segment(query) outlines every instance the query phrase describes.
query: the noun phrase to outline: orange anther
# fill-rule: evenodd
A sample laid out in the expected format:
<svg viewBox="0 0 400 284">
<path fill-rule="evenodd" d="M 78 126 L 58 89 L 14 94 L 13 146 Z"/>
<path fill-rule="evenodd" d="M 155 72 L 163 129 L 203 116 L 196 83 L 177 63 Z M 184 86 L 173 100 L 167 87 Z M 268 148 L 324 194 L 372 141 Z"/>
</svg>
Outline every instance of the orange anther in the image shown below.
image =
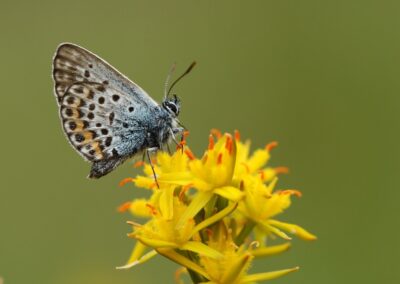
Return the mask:
<svg viewBox="0 0 400 284">
<path fill-rule="evenodd" d="M 232 150 L 233 140 L 231 135 L 230 134 L 226 134 L 226 140 L 225 147 L 231 155 Z"/>
<path fill-rule="evenodd" d="M 302 193 L 300 191 L 292 189 L 288 189 L 286 190 L 282 190 L 278 192 L 279 194 L 288 195 L 294 195 L 300 198 L 301 196 L 302 198 Z"/>
<path fill-rule="evenodd" d="M 189 136 L 190 132 L 187 130 L 183 132 L 183 137 L 185 138 Z"/>
<path fill-rule="evenodd" d="M 210 134 L 209 137 L 209 141 L 208 150 L 213 150 L 215 144 L 214 139 L 212 134 Z"/>
<path fill-rule="evenodd" d="M 265 172 L 262 170 L 259 171 L 259 172 L 261 180 L 265 180 Z"/>
<path fill-rule="evenodd" d="M 184 151 L 186 155 L 187 155 L 190 160 L 195 160 L 195 156 L 194 155 L 190 150 L 191 149 L 185 149 L 185 151 Z"/>
<path fill-rule="evenodd" d="M 222 163 L 222 155 L 223 157 L 222 153 L 219 153 L 218 157 L 217 158 L 217 163 L 218 165 Z"/>
<path fill-rule="evenodd" d="M 234 136 L 236 141 L 240 141 L 240 132 L 237 130 L 234 131 Z"/>
<path fill-rule="evenodd" d="M 120 187 L 121 185 L 121 187 L 130 182 L 132 182 L 135 180 L 132 178 L 126 178 L 122 180 L 119 184 Z"/>
<path fill-rule="evenodd" d="M 117 211 L 121 213 L 128 211 L 131 205 L 131 202 L 126 202 L 124 203 L 117 208 Z"/>
<path fill-rule="evenodd" d="M 182 186 L 181 190 L 179 194 L 179 198 L 182 202 L 185 195 L 185 193 L 194 185 L 190 183 L 191 184 L 189 184 Z"/>
<path fill-rule="evenodd" d="M 239 187 L 242 192 L 244 189 L 244 182 L 242 179 L 240 182 L 240 186 Z"/>
<path fill-rule="evenodd" d="M 136 161 L 138 162 L 134 163 L 133 167 L 136 168 L 143 166 L 145 164 L 144 161 Z"/>
<path fill-rule="evenodd" d="M 278 142 L 276 141 L 275 141 L 268 143 L 265 147 L 265 149 L 269 152 L 274 148 L 278 146 Z"/>
<path fill-rule="evenodd" d="M 157 211 L 156 208 L 152 205 L 148 203 L 147 202 L 146 207 L 148 207 L 150 209 L 150 213 L 153 215 L 157 215 Z"/>
<path fill-rule="evenodd" d="M 222 137 L 222 134 L 220 130 L 213 128 L 215 129 L 211 129 L 211 131 L 210 131 L 212 135 L 216 136 L 218 139 Z"/>
<path fill-rule="evenodd" d="M 289 169 L 288 167 L 280 166 L 282 167 L 278 167 L 274 168 L 274 169 L 277 175 L 278 174 L 285 174 L 289 173 Z"/>
</svg>

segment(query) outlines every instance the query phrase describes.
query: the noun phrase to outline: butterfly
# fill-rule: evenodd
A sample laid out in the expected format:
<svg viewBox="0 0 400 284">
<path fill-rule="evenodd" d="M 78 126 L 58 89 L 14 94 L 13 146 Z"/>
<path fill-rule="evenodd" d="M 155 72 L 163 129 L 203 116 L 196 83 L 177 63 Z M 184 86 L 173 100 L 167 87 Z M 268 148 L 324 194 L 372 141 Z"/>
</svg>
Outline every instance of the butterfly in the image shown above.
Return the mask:
<svg viewBox="0 0 400 284">
<path fill-rule="evenodd" d="M 53 70 L 54 90 L 59 109 L 59 114 L 64 132 L 71 145 L 83 158 L 92 164 L 88 178 L 99 178 L 109 173 L 129 158 L 146 153 L 151 164 L 150 152 L 163 149 L 171 140 L 178 144 L 174 135 L 181 135 L 185 129 L 178 119 L 180 111 L 180 99 L 175 95 L 170 95 L 173 86 L 194 68 L 195 62 L 167 89 L 170 76 L 173 70 L 172 68 L 166 81 L 163 101 L 160 105 L 154 100 L 140 87 L 118 71 L 104 60 L 87 50 L 77 45 L 69 43 L 62 43 L 57 49 L 53 59 Z"/>
</svg>

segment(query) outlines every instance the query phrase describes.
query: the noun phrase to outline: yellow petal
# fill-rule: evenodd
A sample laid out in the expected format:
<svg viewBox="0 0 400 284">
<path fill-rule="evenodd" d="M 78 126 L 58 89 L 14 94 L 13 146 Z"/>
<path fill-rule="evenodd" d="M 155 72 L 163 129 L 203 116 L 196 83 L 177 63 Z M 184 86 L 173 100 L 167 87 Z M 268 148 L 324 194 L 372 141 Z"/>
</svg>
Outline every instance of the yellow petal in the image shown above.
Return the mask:
<svg viewBox="0 0 400 284">
<path fill-rule="evenodd" d="M 272 225 L 277 227 L 281 229 L 289 232 L 295 235 L 304 240 L 310 240 L 308 241 L 315 240 L 318 238 L 316 236 L 310 233 L 303 228 L 297 225 L 293 224 L 286 223 L 275 220 L 269 220 L 268 222 Z"/>
<path fill-rule="evenodd" d="M 172 242 L 164 241 L 165 240 L 147 238 L 139 236 L 133 235 L 132 237 L 136 238 L 138 240 L 147 246 L 155 248 L 176 248 L 177 246 L 178 245 Z"/>
<path fill-rule="evenodd" d="M 176 229 L 180 230 L 185 224 L 188 220 L 194 218 L 195 215 L 206 205 L 213 195 L 213 193 L 209 192 L 198 192 L 196 196 L 193 199 L 190 204 L 181 216 L 176 226 Z"/>
<path fill-rule="evenodd" d="M 191 234 L 191 236 L 192 236 L 201 230 L 207 227 L 223 218 L 228 215 L 237 207 L 237 203 L 233 203 L 229 205 L 222 210 L 206 219 L 197 225 L 196 226 L 193 230 Z"/>
<path fill-rule="evenodd" d="M 244 276 L 241 283 L 246 283 L 259 281 L 263 281 L 275 279 L 279 277 L 283 276 L 289 273 L 299 270 L 299 267 L 295 267 L 295 268 L 280 270 L 271 272 L 261 273 Z"/>
<path fill-rule="evenodd" d="M 236 259 L 233 259 L 231 264 L 225 272 L 221 280 L 221 283 L 227 283 L 225 284 L 231 283 L 235 283 L 235 279 L 236 281 L 240 276 L 244 274 L 248 268 L 253 258 L 250 254 L 246 253 Z"/>
<path fill-rule="evenodd" d="M 161 192 L 160 196 L 159 203 L 160 210 L 162 215 L 165 220 L 171 220 L 173 217 L 173 209 L 174 211 L 173 204 L 173 198 L 175 187 L 173 186 L 169 186 L 165 188 Z"/>
<path fill-rule="evenodd" d="M 291 244 L 290 242 L 279 245 L 270 246 L 262 247 L 252 250 L 251 252 L 253 256 L 258 257 L 269 256 L 278 254 L 288 250 L 290 248 Z"/>
<path fill-rule="evenodd" d="M 226 187 L 221 187 L 214 190 L 214 193 L 226 198 L 227 199 L 233 201 L 237 201 L 241 200 L 244 196 L 244 193 L 238 189 L 234 187 L 230 186 L 224 186 Z"/>
<path fill-rule="evenodd" d="M 129 259 L 128 260 L 126 265 L 128 265 L 138 260 L 144 253 L 147 247 L 143 244 L 139 242 L 136 242 L 135 246 L 133 250 Z"/>
<path fill-rule="evenodd" d="M 155 250 L 151 250 L 151 251 L 147 253 L 139 259 L 131 262 L 129 262 L 125 265 L 124 266 L 116 267 L 116 269 L 126 269 L 130 268 L 139 264 L 141 264 L 147 261 L 157 255 L 157 252 Z"/>
<path fill-rule="evenodd" d="M 200 255 L 206 256 L 215 259 L 222 258 L 223 256 L 221 253 L 214 249 L 200 242 L 190 241 L 188 243 L 187 241 L 184 245 L 180 246 L 180 249 L 192 251 L 197 253 Z"/>
<path fill-rule="evenodd" d="M 129 210 L 133 215 L 141 217 L 151 217 L 151 213 L 147 204 L 149 204 L 149 200 L 142 198 L 140 199 L 136 199 L 132 202 L 130 204 Z"/>
<path fill-rule="evenodd" d="M 165 173 L 161 174 L 158 180 L 160 183 L 168 183 L 178 185 L 186 185 L 191 182 L 193 178 L 190 172 L 175 172 L 173 173 Z"/>
<path fill-rule="evenodd" d="M 171 260 L 203 276 L 208 279 L 210 279 L 209 278 L 208 274 L 204 271 L 204 269 L 197 264 L 190 260 L 184 256 L 171 249 L 157 249 L 158 252 L 165 257 L 166 257 Z"/>
<path fill-rule="evenodd" d="M 286 240 L 291 240 L 292 238 L 290 237 L 282 231 L 275 227 L 270 225 L 269 222 L 270 220 L 262 222 L 258 222 L 258 225 L 260 225 L 260 228 L 264 230 L 267 233 L 272 233 Z"/>
</svg>

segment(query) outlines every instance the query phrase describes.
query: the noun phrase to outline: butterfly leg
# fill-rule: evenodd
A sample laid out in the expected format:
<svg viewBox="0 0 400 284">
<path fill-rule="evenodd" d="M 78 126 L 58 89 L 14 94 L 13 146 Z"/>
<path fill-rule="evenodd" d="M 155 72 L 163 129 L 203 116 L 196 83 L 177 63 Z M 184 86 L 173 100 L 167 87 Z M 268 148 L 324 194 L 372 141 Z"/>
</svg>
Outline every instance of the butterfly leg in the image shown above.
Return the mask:
<svg viewBox="0 0 400 284">
<path fill-rule="evenodd" d="M 154 148 L 147 148 L 146 151 L 149 162 L 149 163 L 151 167 L 156 184 L 158 189 L 160 188 L 156 175 L 153 164 L 151 158 L 150 153 L 156 152 L 160 149 L 156 147 L 152 147 Z"/>
<path fill-rule="evenodd" d="M 182 128 L 178 128 L 174 129 L 170 128 L 170 131 L 171 137 L 175 144 L 180 148 L 181 148 L 182 154 L 184 149 L 183 142 L 183 135 L 181 136 L 181 140 L 179 143 L 176 139 L 175 134 L 178 133 L 183 133 L 184 129 Z"/>
</svg>

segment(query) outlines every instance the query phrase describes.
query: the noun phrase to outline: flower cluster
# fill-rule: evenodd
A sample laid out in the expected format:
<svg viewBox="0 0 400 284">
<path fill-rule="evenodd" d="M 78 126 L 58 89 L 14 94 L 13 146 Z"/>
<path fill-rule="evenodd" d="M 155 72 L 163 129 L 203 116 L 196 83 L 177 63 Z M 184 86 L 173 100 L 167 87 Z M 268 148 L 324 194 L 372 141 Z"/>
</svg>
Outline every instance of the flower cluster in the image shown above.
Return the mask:
<svg viewBox="0 0 400 284">
<path fill-rule="evenodd" d="M 257 150 L 250 156 L 250 142 L 241 143 L 239 131 L 232 135 L 213 130 L 209 138 L 208 148 L 201 158 L 197 158 L 185 144 L 172 155 L 165 152 L 158 152 L 153 162 L 156 180 L 150 164 L 141 162 L 145 174 L 123 180 L 120 184 L 133 183 L 137 187 L 148 189 L 152 195 L 147 199 L 136 199 L 120 206 L 120 212 L 129 211 L 135 216 L 145 218 L 143 224 L 131 221 L 132 232 L 127 235 L 137 241 L 133 251 L 126 265 L 118 268 L 129 268 L 145 262 L 158 254 L 163 256 L 181 265 L 176 275 L 178 283 L 183 283 L 180 277 L 184 272 L 189 274 L 194 283 L 236 284 L 270 280 L 298 270 L 298 267 L 269 272 L 253 274 L 247 273 L 252 261 L 256 258 L 273 255 L 287 250 L 290 246 L 291 234 L 308 241 L 317 238 L 300 226 L 276 220 L 275 217 L 290 206 L 292 196 L 301 197 L 301 192 L 292 189 L 275 190 L 278 174 L 288 172 L 286 167 L 266 167 L 271 151 L 278 143 L 270 143 L 263 149 Z M 282 239 L 287 242 L 270 245 L 271 239 Z"/>
</svg>

